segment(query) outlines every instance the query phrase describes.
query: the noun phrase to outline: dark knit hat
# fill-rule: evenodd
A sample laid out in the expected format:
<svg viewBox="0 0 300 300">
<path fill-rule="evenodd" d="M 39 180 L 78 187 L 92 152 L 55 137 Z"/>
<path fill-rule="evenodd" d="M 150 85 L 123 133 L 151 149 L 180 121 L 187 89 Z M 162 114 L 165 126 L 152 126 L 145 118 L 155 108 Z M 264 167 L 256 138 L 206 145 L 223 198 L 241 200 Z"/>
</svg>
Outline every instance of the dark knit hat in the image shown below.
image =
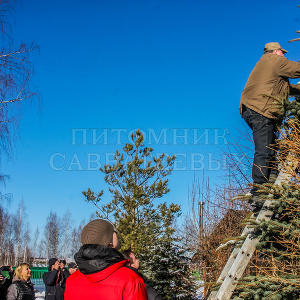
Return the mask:
<svg viewBox="0 0 300 300">
<path fill-rule="evenodd" d="M 50 271 L 53 264 L 54 265 L 56 262 L 57 261 L 59 260 L 56 258 L 50 258 L 48 263 L 48 267 Z"/>
<path fill-rule="evenodd" d="M 104 246 L 108 246 L 113 240 L 114 227 L 113 226 L 110 222 L 102 219 L 97 219 L 88 223 L 83 229 L 81 235 L 81 243 L 84 244 L 96 244 Z"/>
</svg>

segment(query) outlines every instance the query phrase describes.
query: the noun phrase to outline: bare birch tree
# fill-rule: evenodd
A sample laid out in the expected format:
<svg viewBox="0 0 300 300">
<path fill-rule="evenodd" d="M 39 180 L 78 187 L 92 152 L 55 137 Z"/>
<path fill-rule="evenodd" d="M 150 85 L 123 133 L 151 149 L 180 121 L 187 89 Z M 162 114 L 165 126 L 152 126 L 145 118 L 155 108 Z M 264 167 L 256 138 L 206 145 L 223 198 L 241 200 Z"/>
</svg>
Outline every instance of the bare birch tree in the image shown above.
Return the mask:
<svg viewBox="0 0 300 300">
<path fill-rule="evenodd" d="M 72 231 L 71 249 L 70 250 L 71 257 L 73 257 L 76 252 L 78 251 L 81 246 L 80 238 L 81 234 L 81 232 L 85 224 L 85 223 L 83 220 L 78 227 L 75 226 Z"/>
<path fill-rule="evenodd" d="M 9 214 L 6 211 L 1 205 L 0 208 L 0 264 L 4 264 L 7 259 L 7 255 L 8 255 L 7 251 L 8 241 L 8 236 L 10 224 L 9 220 L 10 218 Z"/>
<path fill-rule="evenodd" d="M 59 219 L 56 213 L 50 212 L 49 216 L 47 217 L 47 221 L 44 232 L 45 234 L 45 246 L 46 250 L 47 258 L 56 257 L 58 256 L 59 252 L 59 244 L 61 236 L 61 232 L 60 228 Z"/>
<path fill-rule="evenodd" d="M 38 227 L 37 225 L 35 232 L 33 236 L 32 243 L 32 252 L 33 258 L 39 257 L 38 254 L 38 247 L 40 232 Z"/>
<path fill-rule="evenodd" d="M 70 256 L 71 242 L 71 235 L 72 231 L 71 224 L 71 214 L 68 210 L 63 216 L 60 223 L 61 229 L 61 242 L 60 251 L 61 255 L 63 258 L 67 258 Z"/>
<path fill-rule="evenodd" d="M 15 45 L 12 37 L 12 29 L 8 20 L 12 15 L 14 0 L 2 0 L 0 3 L 0 84 L 0 154 L 8 154 L 11 152 L 14 139 L 13 139 L 20 115 L 22 104 L 32 97 L 34 94 L 30 89 L 29 85 L 33 72 L 33 66 L 30 59 L 30 54 L 36 47 L 33 45 L 19 44 L 21 45 Z M 0 173 L 0 181 L 5 179 L 4 175 Z"/>
<path fill-rule="evenodd" d="M 32 256 L 32 252 L 30 246 L 30 239 L 31 241 L 30 234 L 30 229 L 28 221 L 25 226 L 25 228 L 22 237 L 22 242 L 23 262 L 28 262 L 30 257 Z"/>
<path fill-rule="evenodd" d="M 24 222 L 23 217 L 24 219 L 23 213 L 24 215 L 24 203 L 22 200 L 19 204 L 19 206 L 16 214 L 13 218 L 14 237 L 15 247 L 15 254 L 16 252 L 15 258 L 14 265 L 17 265 L 19 261 L 21 254 L 21 246 Z"/>
</svg>

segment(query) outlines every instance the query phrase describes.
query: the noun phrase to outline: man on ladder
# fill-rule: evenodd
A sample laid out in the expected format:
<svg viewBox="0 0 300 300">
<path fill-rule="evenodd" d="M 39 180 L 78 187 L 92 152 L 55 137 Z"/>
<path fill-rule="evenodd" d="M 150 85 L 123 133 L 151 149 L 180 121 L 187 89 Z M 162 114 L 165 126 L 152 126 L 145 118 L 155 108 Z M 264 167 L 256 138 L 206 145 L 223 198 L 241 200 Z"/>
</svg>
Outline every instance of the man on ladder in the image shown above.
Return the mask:
<svg viewBox="0 0 300 300">
<path fill-rule="evenodd" d="M 277 169 L 274 149 L 272 147 L 278 134 L 278 127 L 284 118 L 285 108 L 289 95 L 300 95 L 300 85 L 293 85 L 289 83 L 289 78 L 300 78 L 300 63 L 291 61 L 284 57 L 286 52 L 277 41 L 265 44 L 264 53 L 254 68 L 249 77 L 241 97 L 240 108 L 240 112 L 243 118 L 252 130 L 255 149 L 252 171 L 253 187 L 251 191 L 252 199 L 249 201 L 255 211 L 260 209 L 264 203 L 259 200 L 258 187 L 256 186 L 269 182 L 274 182 L 278 173 Z"/>
<path fill-rule="evenodd" d="M 288 160 L 280 166 L 280 172 L 277 177 L 277 168 L 275 161 L 275 151 L 269 147 L 274 143 L 278 131 L 278 127 L 284 118 L 285 108 L 289 95 L 296 95 L 300 94 L 300 84 L 295 85 L 289 84 L 289 78 L 300 78 L 300 63 L 287 60 L 283 55 L 288 52 L 282 48 L 279 43 L 275 42 L 265 44 L 264 54 L 256 65 L 249 77 L 241 98 L 240 110 L 242 116 L 252 130 L 255 147 L 255 152 L 252 172 L 253 182 L 253 187 L 251 191 L 254 209 L 258 214 L 253 214 L 257 222 L 268 221 L 272 218 L 273 214 L 272 207 L 273 198 L 267 198 L 262 201 L 258 192 L 258 186 L 267 182 L 274 181 L 276 175 L 276 184 L 280 185 L 293 176 L 289 173 L 289 169 L 295 169 L 299 161 Z M 260 239 L 259 235 L 255 237 L 251 235 L 251 227 L 246 226 L 241 236 L 246 236 L 242 244 L 238 244 L 233 250 L 217 281 L 220 285 L 218 290 L 210 292 L 209 300 L 229 300 L 250 261 Z"/>
</svg>

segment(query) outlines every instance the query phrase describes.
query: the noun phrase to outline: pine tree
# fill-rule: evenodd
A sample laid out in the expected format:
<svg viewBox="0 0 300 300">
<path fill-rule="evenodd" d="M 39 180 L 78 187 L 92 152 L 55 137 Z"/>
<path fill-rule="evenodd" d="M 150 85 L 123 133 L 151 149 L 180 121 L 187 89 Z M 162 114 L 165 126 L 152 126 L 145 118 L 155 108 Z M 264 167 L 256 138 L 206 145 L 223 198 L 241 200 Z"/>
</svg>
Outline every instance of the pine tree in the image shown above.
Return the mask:
<svg viewBox="0 0 300 300">
<path fill-rule="evenodd" d="M 168 229 L 162 226 L 166 217 L 169 213 L 174 214 L 179 214 L 180 208 L 177 204 L 155 203 L 156 200 L 162 197 L 169 192 L 167 176 L 171 173 L 175 158 L 176 157 L 163 154 L 158 157 L 151 156 L 154 149 L 143 146 L 144 138 L 142 132 L 138 130 L 131 135 L 132 143 L 126 144 L 123 148 L 123 152 L 116 151 L 114 157 L 115 163 L 111 165 L 106 165 L 101 170 L 105 175 L 105 181 L 108 185 L 113 198 L 108 204 L 100 204 L 103 191 L 96 195 L 90 189 L 83 193 L 87 201 L 91 201 L 98 206 L 97 216 L 104 218 L 109 218 L 113 217 L 114 223 L 120 235 L 122 242 L 122 249 L 126 249 L 130 248 L 138 255 L 142 252 L 145 246 L 154 241 Z"/>
<path fill-rule="evenodd" d="M 87 201 L 91 202 L 97 206 L 97 215 L 102 218 L 110 219 L 114 223 L 122 242 L 122 246 L 121 250 L 130 249 L 140 258 L 142 271 L 153 280 L 160 291 L 164 291 L 163 286 L 172 286 L 176 277 L 181 278 L 179 271 L 185 263 L 187 265 L 187 261 L 178 263 L 177 270 L 173 265 L 171 270 L 169 264 L 164 264 L 164 267 L 168 272 L 177 271 L 172 278 L 168 277 L 160 282 L 159 271 L 162 266 L 162 262 L 168 260 L 170 256 L 178 254 L 173 246 L 172 239 L 175 231 L 174 224 L 174 220 L 180 213 L 180 206 L 173 203 L 168 204 L 158 200 L 169 192 L 167 176 L 171 173 L 175 160 L 175 156 L 170 156 L 163 154 L 158 156 L 154 156 L 152 148 L 144 146 L 144 136 L 139 129 L 131 135 L 131 142 L 125 145 L 122 152 L 116 151 L 114 158 L 116 162 L 110 165 L 105 165 L 103 169 L 99 169 L 105 174 L 105 182 L 109 185 L 109 190 L 113 197 L 109 203 L 102 203 L 103 190 L 96 194 L 89 189 L 83 193 Z M 173 285 L 172 296 L 177 292 L 177 286 Z M 164 294 L 165 298 L 170 300 L 170 294 Z M 165 245 L 169 245 L 170 250 L 168 253 Z M 180 256 L 173 258 L 180 260 Z M 175 285 L 180 285 L 177 281 Z"/>
</svg>

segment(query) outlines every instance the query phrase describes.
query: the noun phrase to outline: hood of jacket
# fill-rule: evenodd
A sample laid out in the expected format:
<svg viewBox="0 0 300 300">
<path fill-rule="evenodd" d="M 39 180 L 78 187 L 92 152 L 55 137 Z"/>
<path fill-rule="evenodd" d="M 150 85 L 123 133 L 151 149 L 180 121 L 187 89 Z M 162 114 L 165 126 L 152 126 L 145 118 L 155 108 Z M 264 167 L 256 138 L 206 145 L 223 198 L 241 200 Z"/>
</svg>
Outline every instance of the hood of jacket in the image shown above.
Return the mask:
<svg viewBox="0 0 300 300">
<path fill-rule="evenodd" d="M 75 255 L 75 260 L 81 273 L 85 275 L 89 280 L 94 282 L 103 280 L 115 271 L 121 267 L 127 264 L 128 261 L 124 259 L 123 255 L 119 252 L 116 249 L 99 245 L 93 244 L 87 244 L 83 245 Z"/>
</svg>

